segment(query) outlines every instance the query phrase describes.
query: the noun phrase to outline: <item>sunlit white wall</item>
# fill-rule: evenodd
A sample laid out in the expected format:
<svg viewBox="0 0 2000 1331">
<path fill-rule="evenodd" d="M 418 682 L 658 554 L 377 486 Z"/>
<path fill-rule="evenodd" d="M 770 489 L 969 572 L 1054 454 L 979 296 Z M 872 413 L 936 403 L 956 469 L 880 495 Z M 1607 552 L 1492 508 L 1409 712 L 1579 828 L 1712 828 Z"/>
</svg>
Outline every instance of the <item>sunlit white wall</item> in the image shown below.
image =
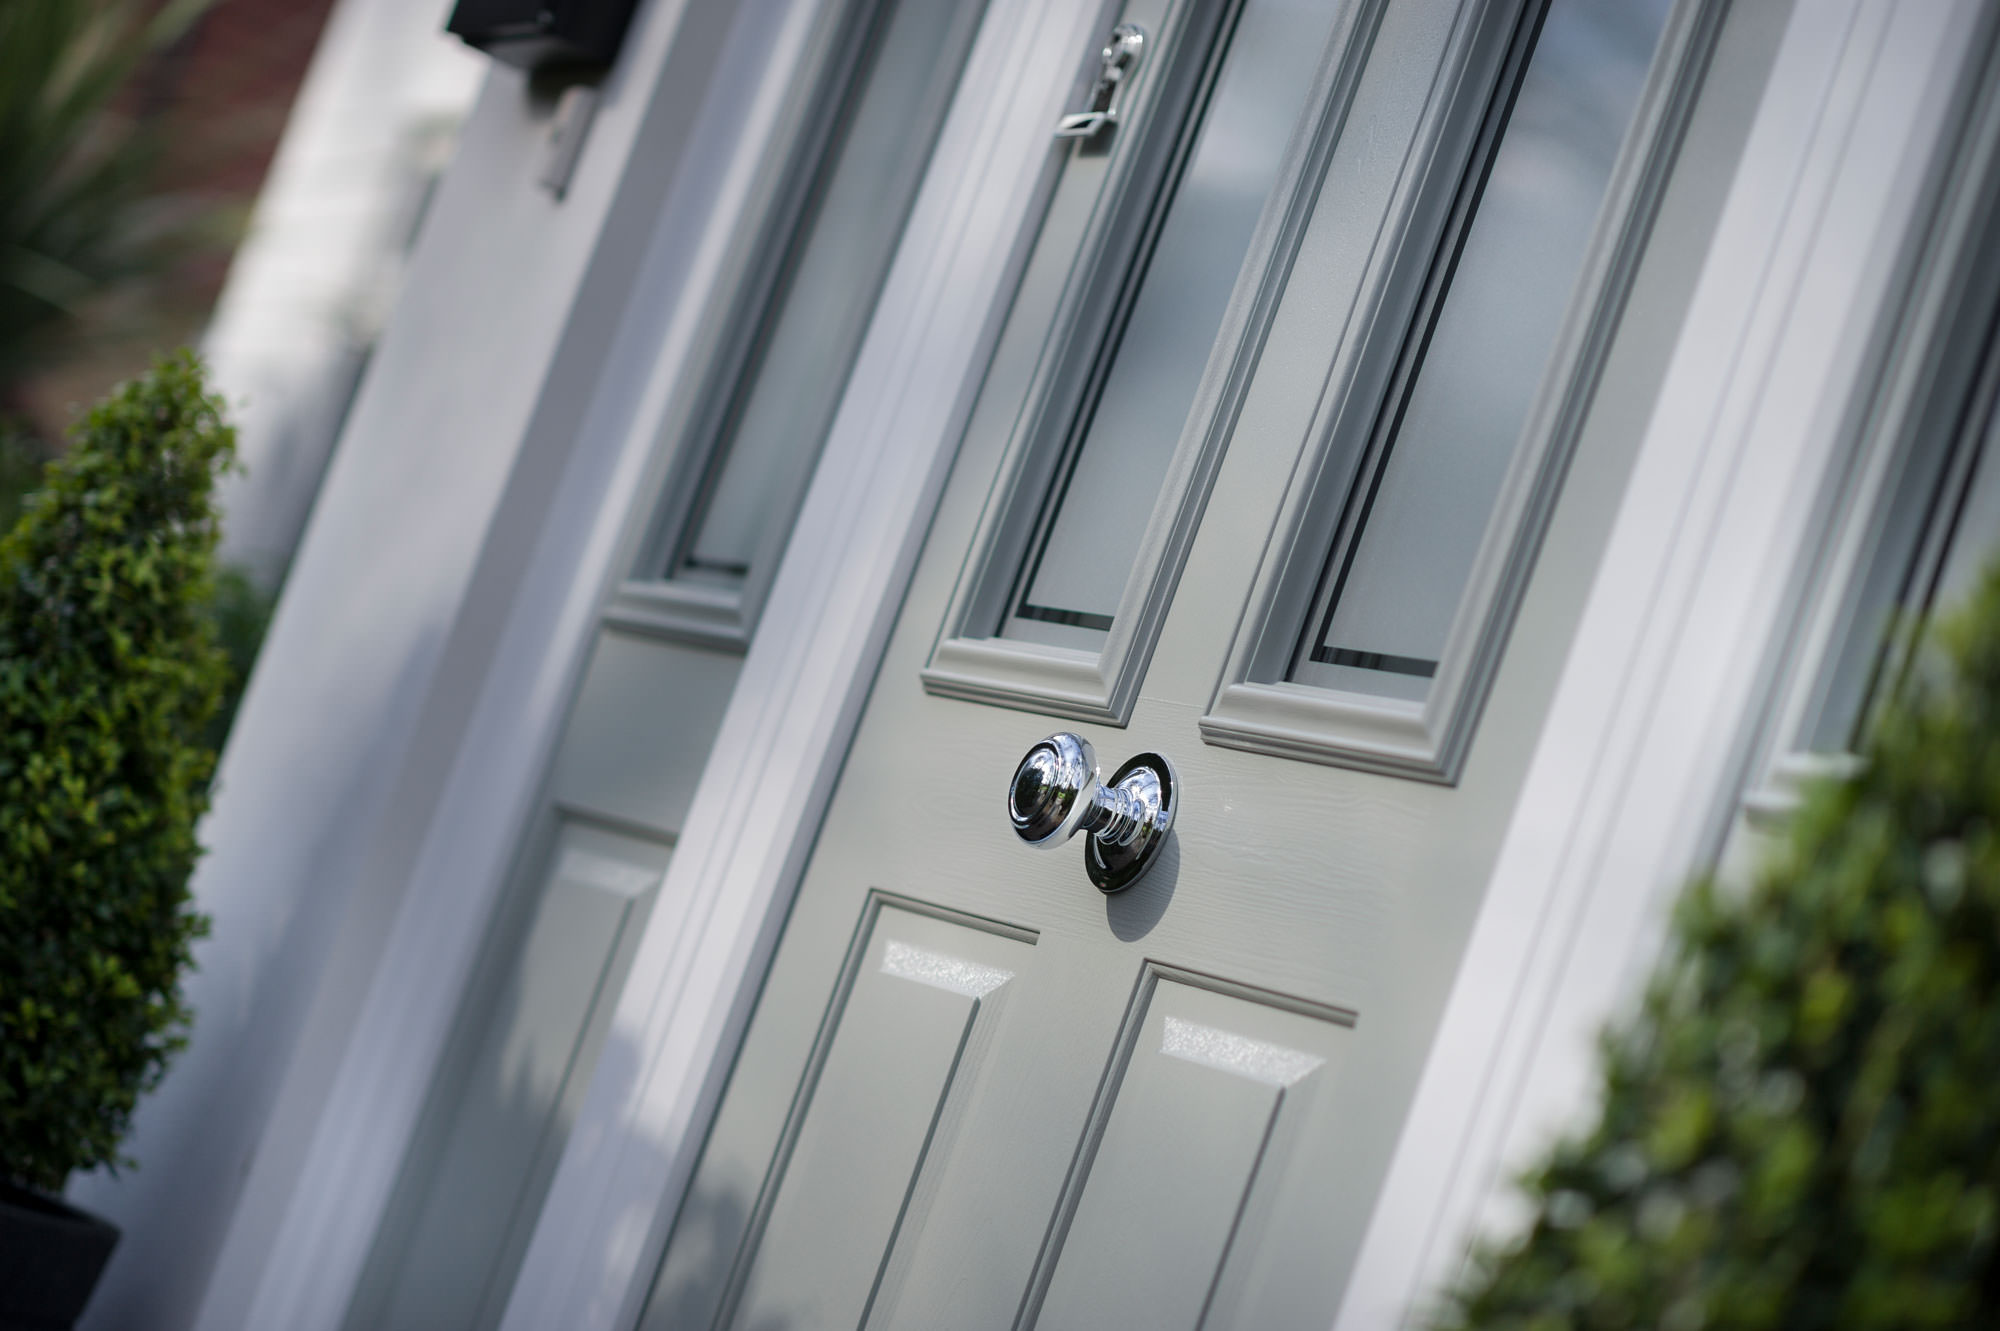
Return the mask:
<svg viewBox="0 0 2000 1331">
<path fill-rule="evenodd" d="M 276 582 L 289 562 L 362 368 L 400 285 L 405 255 L 487 62 L 443 32 L 449 0 L 341 0 L 330 18 L 204 339 L 204 351 L 238 425 L 240 456 L 247 469 L 226 483 L 224 557 L 245 566 L 266 586 Z"/>
</svg>

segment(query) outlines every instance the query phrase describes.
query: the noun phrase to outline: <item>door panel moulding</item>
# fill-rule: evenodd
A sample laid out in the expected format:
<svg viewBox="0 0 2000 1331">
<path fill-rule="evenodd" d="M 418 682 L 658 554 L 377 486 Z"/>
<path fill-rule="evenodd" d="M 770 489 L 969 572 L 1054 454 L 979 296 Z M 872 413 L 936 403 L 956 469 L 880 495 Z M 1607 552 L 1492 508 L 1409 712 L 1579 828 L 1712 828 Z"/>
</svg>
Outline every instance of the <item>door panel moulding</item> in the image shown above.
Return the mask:
<svg viewBox="0 0 2000 1331">
<path fill-rule="evenodd" d="M 932 161 L 957 167 L 935 171 L 920 195 L 771 594 L 661 894 L 681 904 L 650 922 L 615 1014 L 606 1056 L 584 1102 L 517 1281 L 502 1328 L 627 1328 L 636 1321 L 793 889 L 885 642 L 1005 305 L 1000 298 L 1025 255 L 1035 204 L 1053 180 L 1050 126 L 1082 87 L 1108 12 L 1053 0 L 991 0 Z"/>
<path fill-rule="evenodd" d="M 515 185 L 574 227 L 599 251 L 549 317 L 560 326 L 611 279 L 623 294 L 603 349 L 567 369 L 583 381 L 557 385 L 567 348 L 556 345 L 522 417 L 541 452 L 517 459 L 454 617 L 417 726 L 444 712 L 461 718 L 421 795 L 429 811 L 408 859 L 398 861 L 389 921 L 323 1099 L 314 1109 L 301 1162 L 274 1205 L 236 1218 L 196 1325 L 338 1327 L 419 1114 L 455 1010 L 586 657 L 631 497 L 654 449 L 660 419 L 691 361 L 727 266 L 717 261 L 733 241 L 800 51 L 824 0 L 772 0 L 728 13 L 703 38 L 716 44 L 712 79 L 663 83 L 699 12 L 683 3 L 654 4 L 640 14 L 567 198 L 559 207 L 532 186 L 533 153 L 523 155 Z M 622 199 L 621 183 L 634 174 L 667 174 L 645 199 Z M 398 793 L 413 779 L 400 771 L 385 780 Z"/>
<path fill-rule="evenodd" d="M 1510 1180 L 1593 1100 L 1598 1030 L 1632 1002 L 1663 942 L 1666 913 L 1688 875 L 1709 859 L 1727 822 L 1805 578 L 1802 574 L 1857 434 L 1946 170 L 1967 90 L 1985 73 L 1993 20 L 1973 4 L 1901 6 L 1881 0 L 1799 4 L 1787 21 L 1742 157 L 1470 942 L 1335 1323 L 1335 1331 L 1415 1325 L 1461 1267 L 1468 1237 L 1521 1222 Z"/>
</svg>

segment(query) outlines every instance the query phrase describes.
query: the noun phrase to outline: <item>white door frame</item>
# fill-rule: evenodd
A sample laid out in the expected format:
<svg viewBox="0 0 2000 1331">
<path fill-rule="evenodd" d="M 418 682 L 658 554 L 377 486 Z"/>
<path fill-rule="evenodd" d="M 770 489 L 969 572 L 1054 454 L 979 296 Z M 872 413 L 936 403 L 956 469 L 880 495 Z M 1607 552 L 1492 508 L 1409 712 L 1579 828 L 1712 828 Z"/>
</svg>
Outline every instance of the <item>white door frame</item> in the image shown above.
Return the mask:
<svg viewBox="0 0 2000 1331">
<path fill-rule="evenodd" d="M 1466 1234 L 1505 1193 L 1494 1181 L 1586 1097 L 1595 1033 L 1657 950 L 1662 907 L 1712 846 L 1717 811 L 1729 807 L 1806 549 L 1858 411 L 1857 374 L 1878 354 L 1893 311 L 1899 262 L 1926 227 L 1946 99 L 1965 63 L 1975 6 L 1896 6 L 1892 0 L 1810 0 L 1792 15 L 1530 773 L 1337 1327 L 1365 1331 L 1394 1324 L 1456 1267 Z M 634 1324 L 875 662 L 931 503 L 986 330 L 932 322 L 978 305 L 1008 265 L 952 228 L 977 225 L 979 242 L 1005 241 L 1035 187 L 1047 101 L 1090 26 L 1053 14 L 1017 25 L 1004 53 L 991 30 L 975 53 L 967 83 L 994 89 L 1010 56 L 1044 73 L 1022 96 L 959 106 L 939 148 L 944 161 L 991 135 L 992 166 L 970 181 L 947 172 L 927 190 L 826 454 L 842 480 L 817 483 L 793 541 L 819 560 L 788 559 L 693 808 L 691 829 L 663 888 L 688 903 L 651 924 L 613 1024 L 632 1061 L 602 1066 L 551 1190 L 504 1325 L 622 1331 Z"/>
</svg>

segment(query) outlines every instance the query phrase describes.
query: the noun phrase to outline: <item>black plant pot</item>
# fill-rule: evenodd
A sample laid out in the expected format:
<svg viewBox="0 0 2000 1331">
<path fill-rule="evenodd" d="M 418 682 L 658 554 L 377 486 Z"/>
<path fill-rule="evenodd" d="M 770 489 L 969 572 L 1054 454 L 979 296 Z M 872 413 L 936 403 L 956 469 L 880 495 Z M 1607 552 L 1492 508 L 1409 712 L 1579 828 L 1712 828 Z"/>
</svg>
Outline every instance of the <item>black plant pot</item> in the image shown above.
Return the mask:
<svg viewBox="0 0 2000 1331">
<path fill-rule="evenodd" d="M 119 1231 L 109 1223 L 48 1197 L 0 1184 L 0 1331 L 68 1331 L 79 1318 L 118 1239 Z"/>
</svg>

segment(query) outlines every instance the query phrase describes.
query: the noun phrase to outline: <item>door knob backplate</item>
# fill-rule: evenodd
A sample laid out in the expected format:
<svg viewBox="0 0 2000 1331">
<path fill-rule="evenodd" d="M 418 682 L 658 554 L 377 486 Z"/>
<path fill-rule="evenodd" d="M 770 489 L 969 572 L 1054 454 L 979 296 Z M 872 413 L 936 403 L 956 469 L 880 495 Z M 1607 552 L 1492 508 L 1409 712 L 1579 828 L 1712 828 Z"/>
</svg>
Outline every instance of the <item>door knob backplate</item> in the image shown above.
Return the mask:
<svg viewBox="0 0 2000 1331">
<path fill-rule="evenodd" d="M 1140 753 L 1119 767 L 1107 784 L 1100 777 L 1091 745 L 1079 736 L 1062 731 L 1033 745 L 1016 770 L 1008 792 L 1008 811 L 1011 825 L 1024 842 L 1041 849 L 1059 846 L 1080 830 L 1085 833 L 1085 867 L 1092 884 L 1109 895 L 1130 886 L 1150 868 L 1171 829 L 1177 805 L 1178 782 L 1171 763 L 1160 753 Z"/>
</svg>

